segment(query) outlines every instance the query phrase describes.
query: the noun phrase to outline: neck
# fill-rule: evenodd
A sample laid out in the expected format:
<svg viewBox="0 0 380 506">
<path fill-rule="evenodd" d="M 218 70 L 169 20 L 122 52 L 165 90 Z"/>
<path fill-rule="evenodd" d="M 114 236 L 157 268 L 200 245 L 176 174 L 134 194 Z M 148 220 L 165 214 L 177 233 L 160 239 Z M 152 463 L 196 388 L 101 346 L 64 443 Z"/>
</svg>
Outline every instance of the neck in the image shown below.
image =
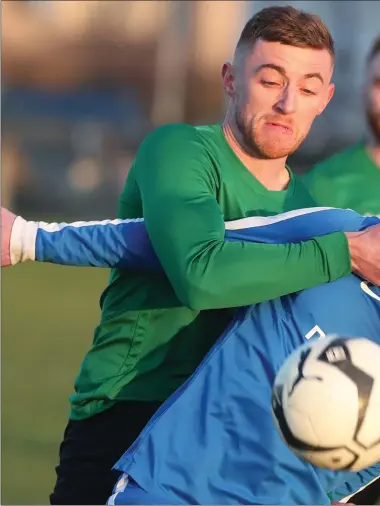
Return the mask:
<svg viewBox="0 0 380 506">
<path fill-rule="evenodd" d="M 380 144 L 372 135 L 366 144 L 366 148 L 371 157 L 376 165 L 380 170 Z"/>
<path fill-rule="evenodd" d="M 285 189 L 289 185 L 290 177 L 288 170 L 286 168 L 286 157 L 278 159 L 264 159 L 249 153 L 245 147 L 243 142 L 239 139 L 239 135 L 237 129 L 233 127 L 231 123 L 226 120 L 223 124 L 223 130 L 226 140 L 236 155 L 254 177 L 265 187 L 271 191 L 280 191 Z"/>
</svg>

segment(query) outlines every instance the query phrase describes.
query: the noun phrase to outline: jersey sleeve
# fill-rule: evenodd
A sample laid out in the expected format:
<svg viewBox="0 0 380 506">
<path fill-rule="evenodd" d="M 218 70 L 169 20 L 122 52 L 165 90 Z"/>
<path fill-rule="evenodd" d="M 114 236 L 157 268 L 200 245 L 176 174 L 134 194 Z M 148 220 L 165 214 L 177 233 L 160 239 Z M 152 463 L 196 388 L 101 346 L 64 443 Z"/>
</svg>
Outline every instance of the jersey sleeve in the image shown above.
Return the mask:
<svg viewBox="0 0 380 506">
<path fill-rule="evenodd" d="M 137 155 L 133 170 L 142 200 L 145 223 L 155 252 L 179 299 L 185 305 L 195 310 L 242 306 L 266 300 L 337 279 L 350 272 L 350 259 L 346 237 L 341 232 L 295 244 L 260 244 L 244 241 L 225 242 L 224 237 L 225 230 L 223 215 L 217 201 L 218 182 L 210 155 L 201 141 L 195 128 L 185 125 L 168 125 L 157 130 L 143 142 Z"/>
<path fill-rule="evenodd" d="M 20 217 L 16 217 L 11 236 L 11 261 L 12 265 L 30 260 L 72 266 L 112 267 L 121 268 L 139 269 L 139 268 L 156 270 L 161 268 L 146 231 L 143 219 L 110 220 L 66 223 L 51 223 L 27 221 Z"/>
</svg>

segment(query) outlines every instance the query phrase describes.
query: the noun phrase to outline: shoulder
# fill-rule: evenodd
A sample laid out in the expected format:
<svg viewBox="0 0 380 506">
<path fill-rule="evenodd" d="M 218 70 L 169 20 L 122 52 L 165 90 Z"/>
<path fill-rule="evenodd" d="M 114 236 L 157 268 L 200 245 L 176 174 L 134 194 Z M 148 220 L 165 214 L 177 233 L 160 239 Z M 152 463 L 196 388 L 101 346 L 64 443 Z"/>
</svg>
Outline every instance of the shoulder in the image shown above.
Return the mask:
<svg viewBox="0 0 380 506">
<path fill-rule="evenodd" d="M 217 176 L 215 166 L 213 162 L 213 148 L 210 138 L 215 134 L 212 127 L 197 127 L 187 124 L 167 124 L 156 129 L 145 138 L 138 151 L 134 163 L 133 172 L 136 180 L 141 182 L 142 178 L 149 178 L 152 185 L 155 180 L 158 185 L 170 179 L 178 184 L 189 184 L 190 180 L 205 183 L 214 190 L 217 183 Z"/>
<path fill-rule="evenodd" d="M 187 124 L 167 124 L 156 129 L 145 138 L 138 150 L 135 162 L 136 166 L 142 165 L 148 167 L 163 165 L 176 171 L 181 167 L 182 170 L 189 168 L 193 168 L 198 165 L 201 167 L 207 167 L 212 165 L 212 155 L 216 148 L 215 143 L 209 142 L 215 134 L 214 127 L 198 127 Z"/>
<path fill-rule="evenodd" d="M 218 149 L 220 142 L 220 135 L 221 129 L 220 125 L 213 125 L 195 126 L 184 123 L 173 123 L 164 125 L 157 128 L 148 135 L 143 141 L 138 152 L 148 149 L 153 149 L 162 153 L 168 150 L 175 151 L 177 155 L 186 154 L 193 152 L 212 152 Z"/>
<path fill-rule="evenodd" d="M 182 144 L 190 141 L 194 141 L 198 140 L 198 132 L 197 128 L 191 125 L 182 123 L 168 124 L 158 127 L 145 137 L 141 145 L 140 149 L 143 149 L 147 146 L 157 145 L 158 146 L 164 147 L 168 145 L 172 148 L 178 145 L 178 143 Z"/>
</svg>

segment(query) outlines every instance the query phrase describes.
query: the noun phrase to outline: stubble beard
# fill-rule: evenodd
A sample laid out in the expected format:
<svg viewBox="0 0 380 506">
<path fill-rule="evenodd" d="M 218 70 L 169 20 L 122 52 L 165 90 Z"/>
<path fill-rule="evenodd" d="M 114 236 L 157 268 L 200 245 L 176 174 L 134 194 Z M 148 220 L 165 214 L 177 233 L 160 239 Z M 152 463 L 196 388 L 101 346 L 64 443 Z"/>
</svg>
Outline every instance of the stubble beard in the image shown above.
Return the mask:
<svg viewBox="0 0 380 506">
<path fill-rule="evenodd" d="M 243 149 L 251 156 L 262 159 L 276 159 L 288 157 L 296 151 L 302 143 L 306 136 L 306 135 L 296 140 L 291 147 L 282 146 L 275 140 L 271 142 L 267 140 L 260 141 L 260 136 L 254 118 L 248 119 L 243 111 L 237 109 L 235 115 L 235 123 L 240 137 L 239 141 Z"/>
</svg>

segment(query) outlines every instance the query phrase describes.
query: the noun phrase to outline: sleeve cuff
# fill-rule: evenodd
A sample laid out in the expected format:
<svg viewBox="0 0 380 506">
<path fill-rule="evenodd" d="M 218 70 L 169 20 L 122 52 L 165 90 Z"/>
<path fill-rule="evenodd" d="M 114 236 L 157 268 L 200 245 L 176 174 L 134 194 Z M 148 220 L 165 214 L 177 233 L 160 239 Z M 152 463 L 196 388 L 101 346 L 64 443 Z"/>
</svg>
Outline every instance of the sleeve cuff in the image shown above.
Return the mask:
<svg viewBox="0 0 380 506">
<path fill-rule="evenodd" d="M 327 263 L 329 275 L 329 282 L 334 281 L 350 274 L 351 272 L 351 260 L 347 237 L 344 232 L 337 232 L 332 234 L 326 235 L 315 239 L 319 245 L 324 254 L 326 263 Z"/>
<path fill-rule="evenodd" d="M 10 241 L 10 257 L 12 265 L 28 261 L 35 261 L 35 250 L 38 227 L 38 222 L 27 221 L 20 216 L 18 216 L 14 222 L 12 229 Z"/>
</svg>

